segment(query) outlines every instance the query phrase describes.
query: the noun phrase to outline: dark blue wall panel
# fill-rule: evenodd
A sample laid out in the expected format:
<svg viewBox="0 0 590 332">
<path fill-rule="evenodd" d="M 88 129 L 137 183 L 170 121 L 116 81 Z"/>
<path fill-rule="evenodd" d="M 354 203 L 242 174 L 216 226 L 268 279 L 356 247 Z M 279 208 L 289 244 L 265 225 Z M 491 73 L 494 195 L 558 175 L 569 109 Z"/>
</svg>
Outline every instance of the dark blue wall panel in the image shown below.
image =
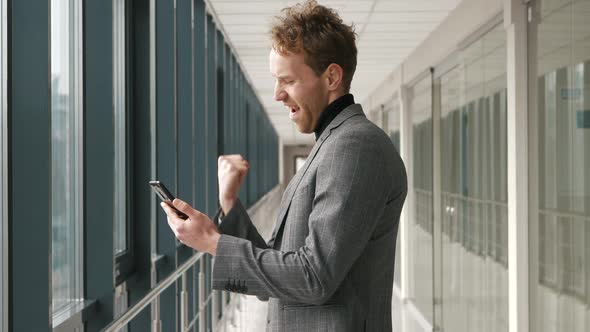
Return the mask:
<svg viewBox="0 0 590 332">
<path fill-rule="evenodd" d="M 218 202 L 217 187 L 217 159 L 218 155 L 217 148 L 217 93 L 216 89 L 217 85 L 217 60 L 216 47 L 217 43 L 216 36 L 216 29 L 211 16 L 207 14 L 207 29 L 206 33 L 207 39 L 207 63 L 206 67 L 207 73 L 207 82 L 206 86 L 207 100 L 207 117 L 206 121 L 207 143 L 207 174 L 206 178 L 207 184 L 207 208 L 206 213 L 211 215 L 216 211 Z"/>
<path fill-rule="evenodd" d="M 9 75 L 8 79 L 9 109 L 9 207 L 9 315 L 11 331 L 50 331 L 51 283 L 50 266 L 51 246 L 51 109 L 49 80 L 50 76 L 49 11 L 49 2 L 36 0 L 19 0 L 11 2 L 9 17 Z"/>
<path fill-rule="evenodd" d="M 206 39 L 205 33 L 207 21 L 206 20 L 205 6 L 203 0 L 196 0 L 194 3 L 194 53 L 193 57 L 194 65 L 194 82 L 193 86 L 194 104 L 194 112 L 195 116 L 194 121 L 195 133 L 193 142 L 195 151 L 195 170 L 196 174 L 195 181 L 195 207 L 201 211 L 206 211 L 206 197 L 207 191 L 206 182 L 207 156 L 206 152 L 207 124 L 207 118 L 206 114 L 207 110 L 206 87 L 207 80 L 206 73 L 206 59 L 205 55 Z"/>
<path fill-rule="evenodd" d="M 155 70 L 156 78 L 156 178 L 164 182 L 173 195 L 178 195 L 177 172 L 178 157 L 177 124 L 176 78 L 175 63 L 176 52 L 175 47 L 175 23 L 174 0 L 157 0 L 155 14 L 156 22 L 156 66 Z M 157 203 L 156 211 L 156 228 L 157 254 L 165 256 L 157 263 L 157 277 L 158 281 L 162 280 L 170 274 L 176 267 L 176 239 L 170 230 L 164 213 Z M 176 307 L 175 309 L 174 286 L 163 294 L 160 302 L 162 326 L 162 331 L 171 331 L 175 329 Z"/>
<path fill-rule="evenodd" d="M 151 178 L 150 117 L 150 89 L 149 62 L 150 52 L 149 29 L 149 1 L 139 0 L 133 0 L 130 5 L 129 18 L 132 26 L 129 59 L 129 66 L 132 71 L 130 78 L 132 80 L 131 87 L 132 106 L 129 110 L 131 121 L 130 135 L 132 152 L 129 163 L 131 170 L 130 174 L 132 178 L 132 192 L 129 198 L 132 209 L 131 217 L 132 223 L 133 267 L 134 275 L 126 281 L 129 294 L 129 304 L 134 305 L 148 292 L 151 286 L 151 250 L 150 207 L 152 195 L 147 183 Z M 148 308 L 140 313 L 138 317 L 129 324 L 129 331 L 149 331 L 151 324 L 150 310 Z"/>
<path fill-rule="evenodd" d="M 86 331 L 99 331 L 113 319 L 113 294 L 114 282 L 113 249 L 114 201 L 111 196 L 114 191 L 114 163 L 113 89 L 111 87 L 113 80 L 112 3 L 101 0 L 85 0 L 84 19 L 85 24 L 84 37 L 84 83 L 84 169 L 85 226 L 84 231 L 84 298 L 98 301 L 96 313 L 86 324 Z"/>
</svg>

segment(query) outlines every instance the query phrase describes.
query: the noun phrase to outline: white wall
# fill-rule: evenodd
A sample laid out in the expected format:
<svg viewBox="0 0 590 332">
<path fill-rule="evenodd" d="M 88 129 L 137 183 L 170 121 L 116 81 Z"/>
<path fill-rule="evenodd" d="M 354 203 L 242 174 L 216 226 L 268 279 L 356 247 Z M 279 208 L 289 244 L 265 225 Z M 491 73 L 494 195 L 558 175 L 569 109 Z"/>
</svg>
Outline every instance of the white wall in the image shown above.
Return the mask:
<svg viewBox="0 0 590 332">
<path fill-rule="evenodd" d="M 439 64 L 455 51 L 460 44 L 464 43 L 472 35 L 494 18 L 501 14 L 503 9 L 503 0 L 463 0 L 438 27 L 428 36 L 426 40 L 415 49 L 401 65 L 388 75 L 386 79 L 363 101 L 364 110 L 371 110 L 386 102 L 401 85 L 409 83 L 431 67 Z"/>
</svg>

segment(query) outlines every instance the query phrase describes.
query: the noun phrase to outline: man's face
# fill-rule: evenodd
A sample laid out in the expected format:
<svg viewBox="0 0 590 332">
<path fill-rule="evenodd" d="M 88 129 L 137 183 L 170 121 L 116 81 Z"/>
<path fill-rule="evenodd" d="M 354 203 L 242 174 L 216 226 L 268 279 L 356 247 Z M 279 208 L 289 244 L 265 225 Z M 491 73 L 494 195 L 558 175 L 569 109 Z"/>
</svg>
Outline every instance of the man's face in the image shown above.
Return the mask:
<svg viewBox="0 0 590 332">
<path fill-rule="evenodd" d="M 289 114 L 290 119 L 294 122 L 300 132 L 305 133 L 311 133 L 315 130 L 320 114 L 329 103 L 329 95 L 325 78 L 323 76 L 317 76 L 311 68 L 305 64 L 303 54 L 294 54 L 282 55 L 272 50 L 269 57 L 270 67 L 270 72 L 276 80 L 274 91 L 274 98 L 285 105 Z"/>
</svg>

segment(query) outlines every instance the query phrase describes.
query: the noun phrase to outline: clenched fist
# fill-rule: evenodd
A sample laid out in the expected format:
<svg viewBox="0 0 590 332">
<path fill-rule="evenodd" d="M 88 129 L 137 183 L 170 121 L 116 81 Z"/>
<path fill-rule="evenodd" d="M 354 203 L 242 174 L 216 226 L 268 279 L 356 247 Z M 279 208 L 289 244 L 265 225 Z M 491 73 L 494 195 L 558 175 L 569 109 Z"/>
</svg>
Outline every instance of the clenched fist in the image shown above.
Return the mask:
<svg viewBox="0 0 590 332">
<path fill-rule="evenodd" d="M 249 164 L 241 155 L 223 155 L 218 158 L 218 172 L 219 194 L 219 198 L 222 210 L 226 214 L 231 210 L 237 198 L 239 189 L 248 170 Z"/>
</svg>

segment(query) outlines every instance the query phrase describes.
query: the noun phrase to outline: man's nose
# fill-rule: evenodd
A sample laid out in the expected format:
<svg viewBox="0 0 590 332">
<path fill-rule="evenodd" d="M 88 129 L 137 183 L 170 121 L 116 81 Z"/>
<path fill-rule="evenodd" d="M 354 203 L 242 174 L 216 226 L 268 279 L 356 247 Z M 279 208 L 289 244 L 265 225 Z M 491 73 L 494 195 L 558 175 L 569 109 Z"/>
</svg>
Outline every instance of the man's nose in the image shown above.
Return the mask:
<svg viewBox="0 0 590 332">
<path fill-rule="evenodd" d="M 274 99 L 277 101 L 283 101 L 286 99 L 287 95 L 288 94 L 277 86 L 275 86 L 274 93 Z"/>
</svg>

